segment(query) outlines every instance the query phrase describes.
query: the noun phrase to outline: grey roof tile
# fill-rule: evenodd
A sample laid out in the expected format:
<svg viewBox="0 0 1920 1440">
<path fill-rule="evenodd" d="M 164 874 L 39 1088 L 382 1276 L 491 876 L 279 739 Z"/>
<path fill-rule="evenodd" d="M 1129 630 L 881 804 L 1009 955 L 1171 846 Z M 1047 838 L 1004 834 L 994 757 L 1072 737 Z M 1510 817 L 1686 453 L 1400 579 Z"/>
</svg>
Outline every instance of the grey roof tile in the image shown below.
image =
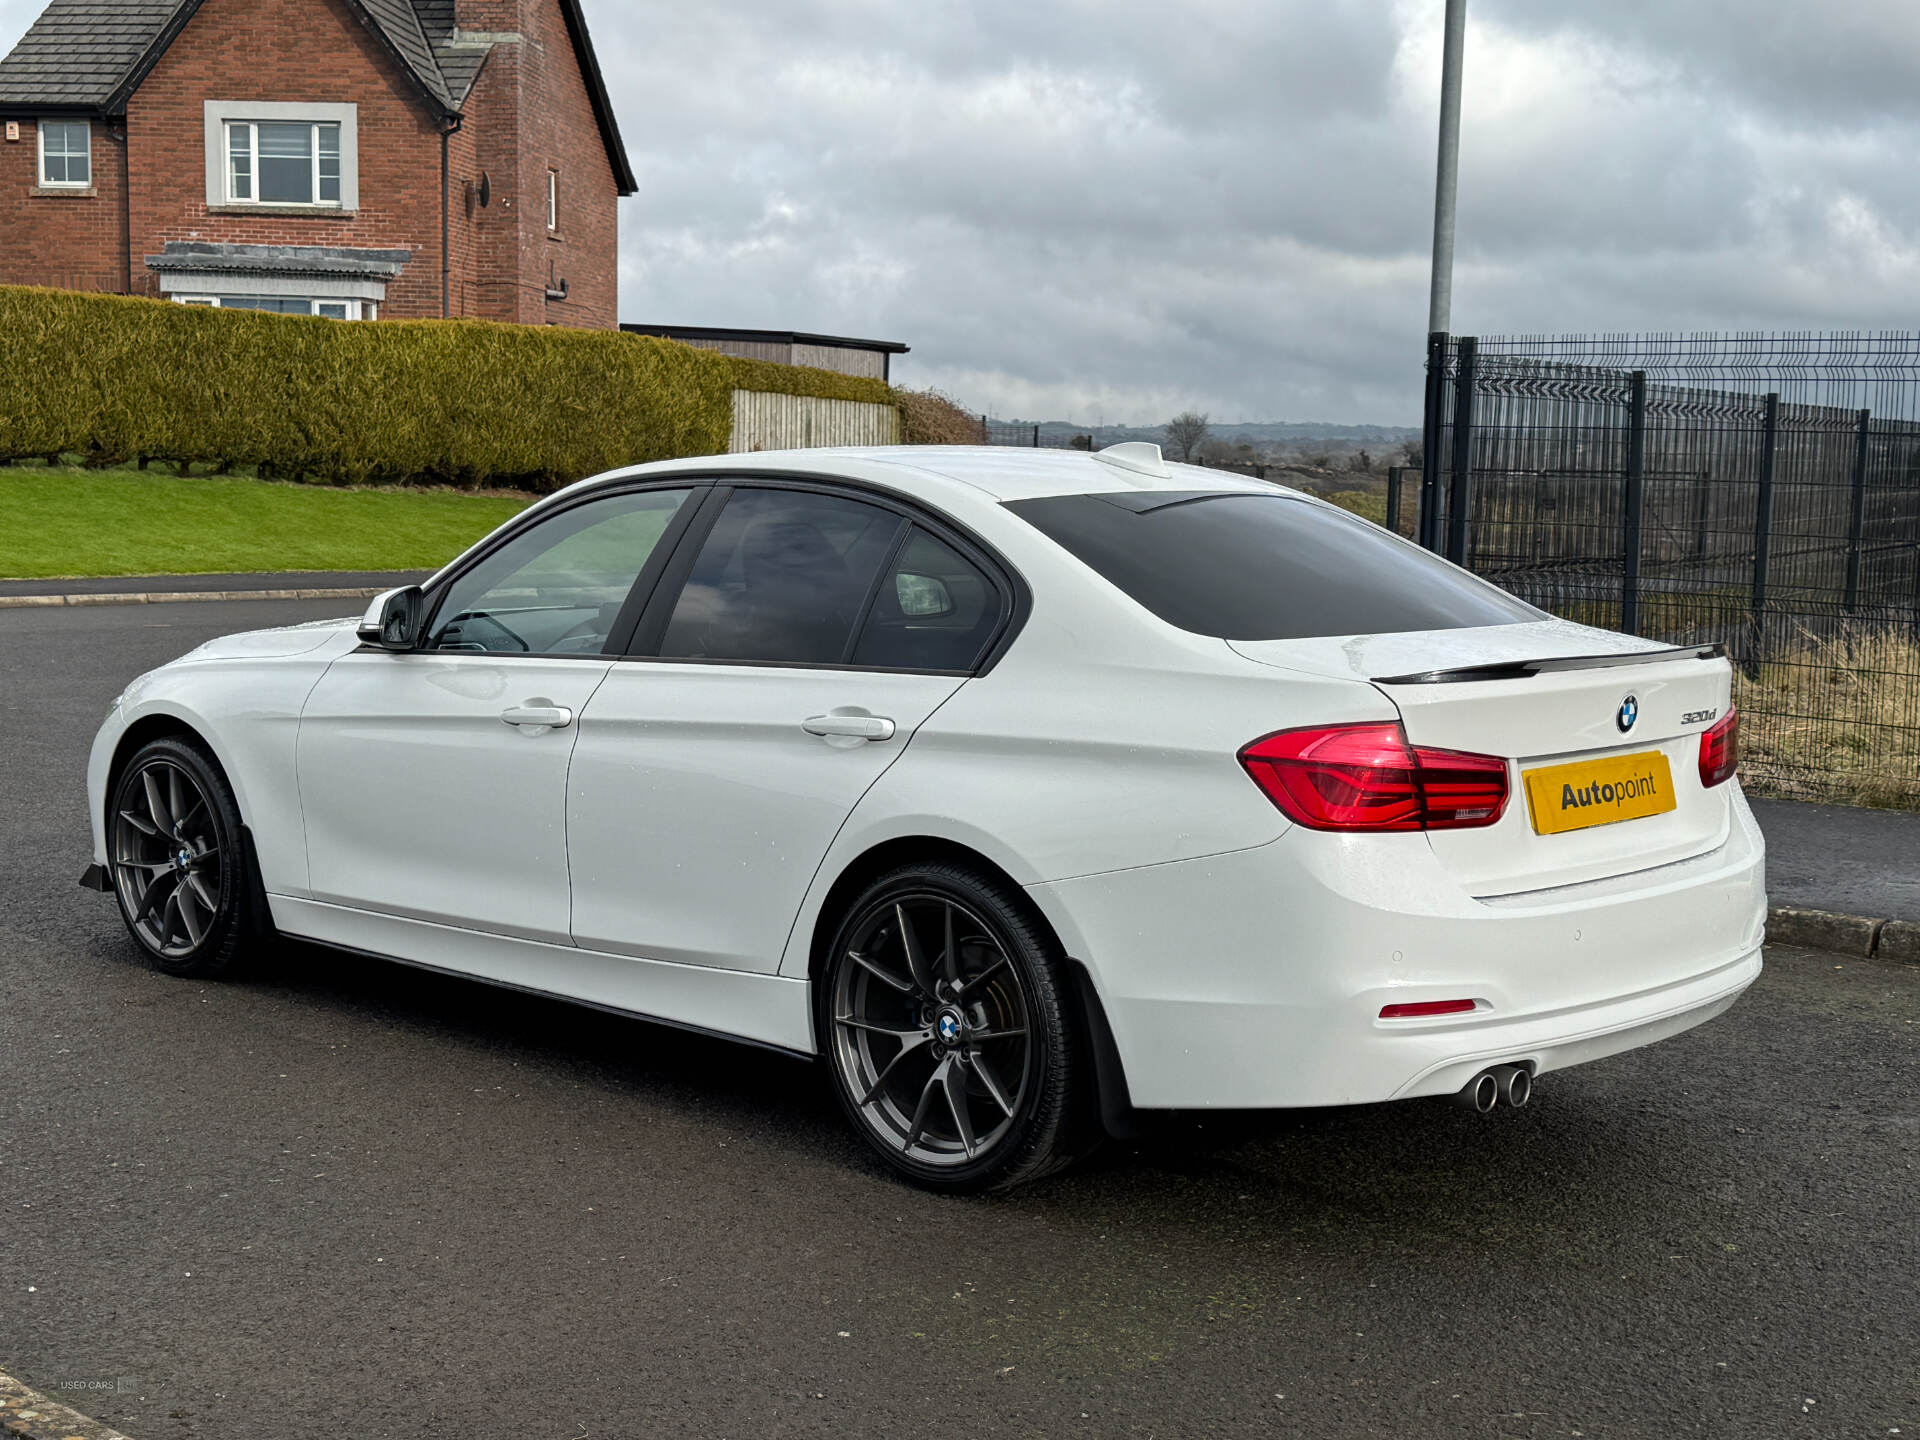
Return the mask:
<svg viewBox="0 0 1920 1440">
<path fill-rule="evenodd" d="M 409 249 L 376 249 L 330 246 L 265 245 L 199 242 L 166 242 L 162 254 L 145 256 L 145 265 L 158 272 L 278 273 L 397 276 L 413 254 Z"/>
<path fill-rule="evenodd" d="M 39 104 L 93 106 L 103 105 L 185 0 L 52 0 L 10 53 L 0 60 L 0 104 L 11 106 Z"/>
<path fill-rule="evenodd" d="M 446 109 L 457 109 L 411 0 L 358 0 L 361 6 L 400 57 L 403 63 L 430 95 Z"/>
<path fill-rule="evenodd" d="M 412 5 L 455 105 L 463 106 L 480 69 L 491 50 L 491 43 L 455 42 L 455 9 L 453 0 L 412 0 Z"/>
</svg>

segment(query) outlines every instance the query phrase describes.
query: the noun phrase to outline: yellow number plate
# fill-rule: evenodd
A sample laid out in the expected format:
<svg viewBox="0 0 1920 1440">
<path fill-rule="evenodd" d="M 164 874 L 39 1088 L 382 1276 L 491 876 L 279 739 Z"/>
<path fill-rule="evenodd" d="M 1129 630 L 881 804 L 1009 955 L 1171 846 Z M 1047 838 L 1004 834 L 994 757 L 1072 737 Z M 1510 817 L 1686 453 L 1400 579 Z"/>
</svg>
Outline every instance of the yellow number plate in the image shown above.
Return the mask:
<svg viewBox="0 0 1920 1440">
<path fill-rule="evenodd" d="M 1673 811 L 1676 801 L 1669 763 L 1664 752 L 1655 751 L 1529 770 L 1524 775 L 1533 827 L 1538 834 L 1555 834 Z"/>
</svg>

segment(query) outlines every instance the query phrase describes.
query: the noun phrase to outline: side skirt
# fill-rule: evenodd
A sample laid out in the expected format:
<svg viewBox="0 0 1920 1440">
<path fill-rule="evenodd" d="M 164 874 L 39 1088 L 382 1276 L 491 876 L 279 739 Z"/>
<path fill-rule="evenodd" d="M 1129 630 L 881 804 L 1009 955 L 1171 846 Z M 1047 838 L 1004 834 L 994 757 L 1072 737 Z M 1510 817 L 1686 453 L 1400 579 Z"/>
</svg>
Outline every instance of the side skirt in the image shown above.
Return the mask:
<svg viewBox="0 0 1920 1440">
<path fill-rule="evenodd" d="M 604 953 L 498 935 L 280 895 L 271 895 L 272 920 L 282 936 L 542 996 L 565 1000 L 612 1013 L 744 1043 L 810 1061 L 814 1056 L 808 982 L 774 975 L 715 969 Z"/>
</svg>

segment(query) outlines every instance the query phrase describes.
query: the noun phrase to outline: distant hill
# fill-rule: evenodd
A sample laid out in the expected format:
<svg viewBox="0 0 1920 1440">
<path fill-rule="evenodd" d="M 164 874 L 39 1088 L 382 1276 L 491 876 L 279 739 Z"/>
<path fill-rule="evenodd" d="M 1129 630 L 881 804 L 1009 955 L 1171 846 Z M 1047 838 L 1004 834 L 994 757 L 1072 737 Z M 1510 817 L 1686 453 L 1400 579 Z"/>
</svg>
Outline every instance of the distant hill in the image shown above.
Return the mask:
<svg viewBox="0 0 1920 1440">
<path fill-rule="evenodd" d="M 1209 425 L 1209 439 L 1231 444 L 1245 443 L 1257 448 L 1279 444 L 1318 444 L 1375 448 L 1383 452 L 1395 446 L 1420 440 L 1420 428 L 1321 422 L 1272 422 Z M 1098 446 L 1134 441 L 1166 442 L 1164 426 L 1094 426 L 1055 420 L 1042 421 L 993 419 L 994 427 L 1039 427 L 1041 446 L 1066 446 L 1075 435 L 1092 434 Z"/>
</svg>

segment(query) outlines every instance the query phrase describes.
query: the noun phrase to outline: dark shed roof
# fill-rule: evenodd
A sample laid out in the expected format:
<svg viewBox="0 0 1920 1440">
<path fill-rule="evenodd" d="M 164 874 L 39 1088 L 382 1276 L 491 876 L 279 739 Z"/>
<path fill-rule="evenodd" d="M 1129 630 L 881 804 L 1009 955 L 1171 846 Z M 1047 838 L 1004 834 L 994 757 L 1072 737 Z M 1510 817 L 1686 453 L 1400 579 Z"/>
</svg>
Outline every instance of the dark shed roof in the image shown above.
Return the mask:
<svg viewBox="0 0 1920 1440">
<path fill-rule="evenodd" d="M 200 0 L 51 0 L 13 50 L 0 60 L 0 112 L 71 111 L 110 115 L 123 114 L 129 97 L 199 7 Z M 345 0 L 443 117 L 459 115 L 492 44 L 460 40 L 455 29 L 453 0 Z M 578 0 L 559 0 L 620 194 L 632 194 L 636 187 Z"/>
<path fill-rule="evenodd" d="M 890 354 L 908 354 L 911 347 L 899 342 L 836 336 L 802 332 L 628 323 L 621 323 L 619 328 L 626 332 L 687 341 L 728 342 L 771 344 L 802 344 L 874 351 Z"/>
</svg>

